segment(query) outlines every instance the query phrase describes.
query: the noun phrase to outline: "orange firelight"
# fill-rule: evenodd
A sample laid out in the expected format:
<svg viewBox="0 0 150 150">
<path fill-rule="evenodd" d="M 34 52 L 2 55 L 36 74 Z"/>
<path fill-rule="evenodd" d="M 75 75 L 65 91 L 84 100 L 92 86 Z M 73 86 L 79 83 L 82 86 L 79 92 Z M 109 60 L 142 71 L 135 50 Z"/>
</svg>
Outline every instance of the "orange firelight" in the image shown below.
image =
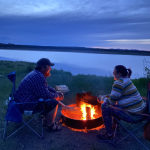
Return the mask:
<svg viewBox="0 0 150 150">
<path fill-rule="evenodd" d="M 69 109 L 62 109 L 63 121 L 64 121 L 63 125 L 68 127 L 69 128 L 74 131 L 87 132 L 90 130 L 100 130 L 102 127 L 103 123 L 101 118 L 102 116 L 100 107 L 97 105 L 92 105 L 84 102 L 80 102 L 80 105 L 77 106 L 76 104 L 67 105 L 71 108 Z M 92 126 L 88 126 L 88 124 L 92 124 Z M 73 123 L 76 122 L 75 124 Z"/>
<path fill-rule="evenodd" d="M 82 114 L 82 120 L 87 120 L 87 118 L 91 119 L 95 119 L 95 117 L 94 117 L 96 113 L 95 110 L 94 106 L 91 105 L 83 102 L 82 103 L 80 106 Z"/>
<path fill-rule="evenodd" d="M 103 124 L 101 108 L 101 104 L 97 102 L 97 97 L 93 96 L 89 93 L 77 93 L 76 96 L 76 102 L 77 103 L 68 105 L 68 108 L 65 109 L 65 108 L 61 110 L 62 116 L 62 121 L 64 124 L 66 126 L 72 130 L 76 131 L 80 131 L 87 132 L 90 130 L 100 130 Z"/>
</svg>

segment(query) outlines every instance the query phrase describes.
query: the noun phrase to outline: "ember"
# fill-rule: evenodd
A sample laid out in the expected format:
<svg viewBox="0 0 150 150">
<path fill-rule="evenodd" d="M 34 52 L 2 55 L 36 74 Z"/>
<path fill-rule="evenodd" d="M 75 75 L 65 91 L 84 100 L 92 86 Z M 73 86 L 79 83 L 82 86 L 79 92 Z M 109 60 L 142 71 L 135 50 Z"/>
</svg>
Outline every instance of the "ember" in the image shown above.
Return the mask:
<svg viewBox="0 0 150 150">
<path fill-rule="evenodd" d="M 99 103 L 97 101 L 97 97 L 91 95 L 91 93 L 78 93 L 76 96 L 76 104 L 67 105 L 73 109 L 63 109 L 62 112 L 62 117 L 63 121 L 67 126 L 78 129 L 86 129 L 84 128 L 90 129 L 95 128 L 103 124 L 101 111 L 101 107 Z"/>
</svg>

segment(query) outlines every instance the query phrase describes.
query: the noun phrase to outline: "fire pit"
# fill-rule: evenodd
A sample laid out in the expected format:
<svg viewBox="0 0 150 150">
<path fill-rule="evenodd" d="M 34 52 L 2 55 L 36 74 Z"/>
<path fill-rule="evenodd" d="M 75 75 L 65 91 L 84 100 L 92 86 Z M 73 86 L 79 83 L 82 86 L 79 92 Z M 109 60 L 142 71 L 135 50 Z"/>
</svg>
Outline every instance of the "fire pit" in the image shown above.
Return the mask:
<svg viewBox="0 0 150 150">
<path fill-rule="evenodd" d="M 101 106 L 100 105 L 97 101 L 97 97 L 91 95 L 91 93 L 87 92 L 89 93 L 78 93 L 76 96 L 76 104 L 67 105 L 73 109 L 64 109 L 61 111 L 62 115 L 62 120 L 65 125 L 72 128 L 77 129 L 91 129 L 96 128 L 102 125 L 103 123 L 101 110 Z"/>
</svg>

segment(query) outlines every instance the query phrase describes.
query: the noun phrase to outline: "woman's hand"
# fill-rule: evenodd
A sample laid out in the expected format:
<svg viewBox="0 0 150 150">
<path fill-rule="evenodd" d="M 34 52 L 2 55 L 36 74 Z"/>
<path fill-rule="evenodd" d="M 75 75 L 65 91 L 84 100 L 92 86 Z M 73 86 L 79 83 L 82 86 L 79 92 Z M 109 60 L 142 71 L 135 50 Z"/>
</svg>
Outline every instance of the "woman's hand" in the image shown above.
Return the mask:
<svg viewBox="0 0 150 150">
<path fill-rule="evenodd" d="M 98 103 L 102 103 L 103 99 L 103 96 L 101 95 L 100 94 L 97 98 Z"/>
<path fill-rule="evenodd" d="M 98 103 L 102 103 L 101 104 L 105 102 L 107 98 L 108 100 L 109 96 L 110 95 L 99 95 L 97 98 Z"/>
</svg>

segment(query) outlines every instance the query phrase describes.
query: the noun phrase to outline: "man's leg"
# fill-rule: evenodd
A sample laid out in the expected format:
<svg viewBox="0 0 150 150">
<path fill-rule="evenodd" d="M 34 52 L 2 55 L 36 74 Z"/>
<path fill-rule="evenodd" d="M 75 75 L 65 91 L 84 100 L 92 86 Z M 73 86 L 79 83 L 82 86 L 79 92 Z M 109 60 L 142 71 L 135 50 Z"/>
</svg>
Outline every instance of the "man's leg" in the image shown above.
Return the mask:
<svg viewBox="0 0 150 150">
<path fill-rule="evenodd" d="M 52 110 L 46 115 L 47 125 L 50 126 L 54 124 L 57 113 L 58 107 L 58 103 L 55 108 Z"/>
<path fill-rule="evenodd" d="M 58 102 L 55 100 L 47 100 L 46 104 L 45 102 L 45 106 L 46 118 L 47 126 L 50 126 L 54 124 L 57 113 L 58 107 Z"/>
</svg>

